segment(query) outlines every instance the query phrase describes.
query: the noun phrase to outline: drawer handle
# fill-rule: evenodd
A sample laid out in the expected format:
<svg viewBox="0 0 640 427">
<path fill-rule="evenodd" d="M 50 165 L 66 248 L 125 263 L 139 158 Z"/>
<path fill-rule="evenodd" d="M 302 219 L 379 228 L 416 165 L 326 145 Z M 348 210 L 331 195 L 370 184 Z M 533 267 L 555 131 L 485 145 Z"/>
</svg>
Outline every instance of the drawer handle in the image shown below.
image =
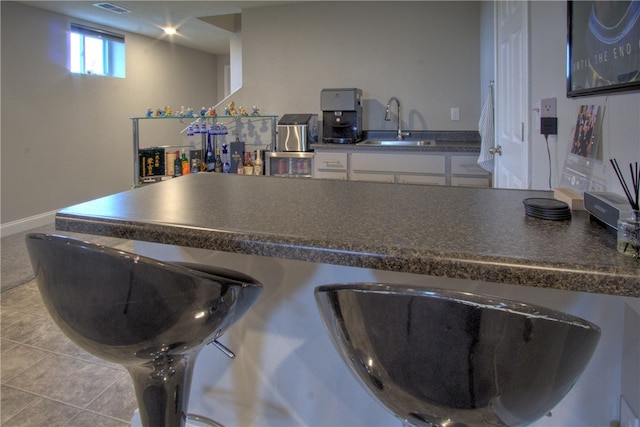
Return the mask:
<svg viewBox="0 0 640 427">
<path fill-rule="evenodd" d="M 340 161 L 325 161 L 325 167 L 344 168 Z"/>
</svg>

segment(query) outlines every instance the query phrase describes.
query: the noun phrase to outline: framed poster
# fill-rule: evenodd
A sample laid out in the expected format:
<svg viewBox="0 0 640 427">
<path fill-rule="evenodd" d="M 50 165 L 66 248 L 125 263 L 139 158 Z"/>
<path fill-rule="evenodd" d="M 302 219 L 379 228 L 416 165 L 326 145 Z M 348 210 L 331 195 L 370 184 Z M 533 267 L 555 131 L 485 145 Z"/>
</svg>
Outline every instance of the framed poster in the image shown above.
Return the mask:
<svg viewBox="0 0 640 427">
<path fill-rule="evenodd" d="M 568 1 L 567 6 L 568 29 L 567 34 L 567 96 L 573 97 L 602 94 L 613 92 L 640 90 L 640 0 L 625 1 Z"/>
</svg>

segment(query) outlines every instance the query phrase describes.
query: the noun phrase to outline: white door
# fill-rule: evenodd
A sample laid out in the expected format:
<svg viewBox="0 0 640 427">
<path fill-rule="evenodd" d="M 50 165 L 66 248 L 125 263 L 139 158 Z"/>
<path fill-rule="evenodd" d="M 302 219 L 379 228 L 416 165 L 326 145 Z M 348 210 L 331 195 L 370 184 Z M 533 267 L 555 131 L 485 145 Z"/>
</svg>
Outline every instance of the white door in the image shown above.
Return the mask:
<svg viewBox="0 0 640 427">
<path fill-rule="evenodd" d="M 494 156 L 494 187 L 526 189 L 530 186 L 529 152 L 528 135 L 528 19 L 528 2 L 516 0 L 494 1 L 496 12 L 496 47 L 495 118 L 496 146 L 498 150 Z"/>
</svg>

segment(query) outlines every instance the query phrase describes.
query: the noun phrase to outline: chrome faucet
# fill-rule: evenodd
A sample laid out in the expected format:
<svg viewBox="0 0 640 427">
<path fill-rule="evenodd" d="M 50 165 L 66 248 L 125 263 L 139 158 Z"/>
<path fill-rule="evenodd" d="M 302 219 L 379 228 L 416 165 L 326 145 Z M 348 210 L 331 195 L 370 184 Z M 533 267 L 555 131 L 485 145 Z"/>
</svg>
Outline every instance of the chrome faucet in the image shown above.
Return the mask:
<svg viewBox="0 0 640 427">
<path fill-rule="evenodd" d="M 400 103 L 397 97 L 393 96 L 389 100 L 386 106 L 386 111 L 384 119 L 386 121 L 391 121 L 390 114 L 390 106 L 393 101 L 395 101 L 397 106 L 397 122 L 398 120 L 397 129 L 397 140 L 403 140 L 404 136 L 408 136 L 410 134 L 407 132 L 402 132 L 401 127 L 401 108 Z"/>
</svg>

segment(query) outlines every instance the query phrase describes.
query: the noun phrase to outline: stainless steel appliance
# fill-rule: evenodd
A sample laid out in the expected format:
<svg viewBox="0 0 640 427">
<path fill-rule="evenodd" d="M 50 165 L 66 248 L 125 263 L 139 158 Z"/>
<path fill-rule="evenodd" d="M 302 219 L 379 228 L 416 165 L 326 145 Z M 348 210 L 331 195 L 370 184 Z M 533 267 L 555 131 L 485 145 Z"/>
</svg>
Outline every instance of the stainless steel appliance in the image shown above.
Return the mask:
<svg viewBox="0 0 640 427">
<path fill-rule="evenodd" d="M 298 178 L 312 178 L 313 166 L 314 152 L 265 152 L 265 158 L 264 162 L 265 168 L 265 175 L 274 176 Z"/>
<path fill-rule="evenodd" d="M 284 114 L 278 123 L 277 129 L 278 133 L 276 147 L 276 151 L 283 152 L 302 152 L 311 151 L 310 144 L 317 142 L 318 128 L 318 118 L 317 114 L 299 114 Z"/>
<path fill-rule="evenodd" d="M 336 89 L 323 89 L 321 92 L 321 109 L 323 112 L 323 142 L 328 143 L 354 143 L 359 142 L 362 138 L 362 90 L 355 88 L 340 88 Z"/>
<path fill-rule="evenodd" d="M 273 176 L 311 178 L 313 169 L 313 159 L 314 155 L 310 145 L 317 142 L 318 130 L 318 114 L 296 113 L 298 114 L 284 114 L 278 123 L 277 130 L 276 152 L 265 152 L 264 164 L 265 168 L 265 175 Z"/>
</svg>

